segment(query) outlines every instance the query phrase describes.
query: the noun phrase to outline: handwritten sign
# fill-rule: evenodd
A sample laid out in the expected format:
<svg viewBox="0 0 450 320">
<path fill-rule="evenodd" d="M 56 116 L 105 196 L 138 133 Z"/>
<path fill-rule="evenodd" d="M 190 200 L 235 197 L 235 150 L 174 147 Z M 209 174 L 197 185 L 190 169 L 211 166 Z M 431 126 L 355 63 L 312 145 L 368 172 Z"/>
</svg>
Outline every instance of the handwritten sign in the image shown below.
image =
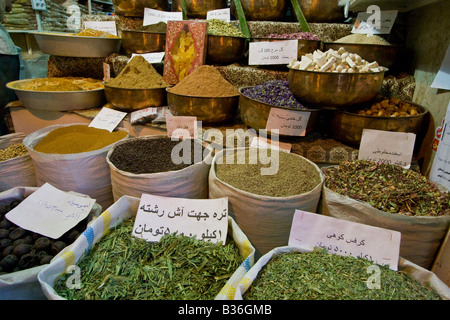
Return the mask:
<svg viewBox="0 0 450 320">
<path fill-rule="evenodd" d="M 100 129 L 104 129 L 112 132 L 123 119 L 127 114 L 127 113 L 108 108 L 103 107 L 97 115 L 91 122 L 88 127 L 94 127 Z"/>
<path fill-rule="evenodd" d="M 248 65 L 268 65 L 287 64 L 293 59 L 297 59 L 298 53 L 298 40 L 281 40 L 279 41 L 269 41 L 251 42 L 249 45 L 249 58 Z"/>
<path fill-rule="evenodd" d="M 219 9 L 207 11 L 206 20 L 215 19 L 217 19 L 222 20 L 226 22 L 230 22 L 230 8 L 227 8 L 223 9 Z"/>
<path fill-rule="evenodd" d="M 284 151 L 290 153 L 292 146 L 291 144 L 277 141 L 270 140 L 259 136 L 255 137 L 251 140 L 251 142 L 250 147 L 265 148 L 272 148 L 272 149 Z"/>
<path fill-rule="evenodd" d="M 142 194 L 132 233 L 133 236 L 144 239 L 147 241 L 158 241 L 164 235 L 176 232 L 189 237 L 196 236 L 197 239 L 217 243 L 221 241 L 225 245 L 228 227 L 228 198 L 208 199 L 193 199 L 165 197 L 146 194 Z"/>
<path fill-rule="evenodd" d="M 358 158 L 360 160 L 367 160 L 384 163 L 397 165 L 405 168 L 409 168 L 411 163 L 415 141 L 415 133 L 394 132 L 379 130 L 367 129 L 363 129 Z"/>
<path fill-rule="evenodd" d="M 166 52 L 154 52 L 150 53 L 140 54 L 135 54 L 133 53 L 130 60 L 136 55 L 140 55 L 141 56 L 148 62 L 152 64 L 161 63 L 164 57 L 165 53 Z"/>
<path fill-rule="evenodd" d="M 450 189 L 450 103 L 449 103 L 443 126 L 442 136 L 437 149 L 432 165 L 430 173 L 430 180 L 437 183 Z"/>
<path fill-rule="evenodd" d="M 8 220 L 25 229 L 55 239 L 59 238 L 66 232 L 75 226 L 87 216 L 95 203 L 95 199 L 80 196 L 64 192 L 47 183 L 34 192 L 13 209 L 5 215 Z"/>
<path fill-rule="evenodd" d="M 148 8 L 144 8 L 143 26 L 154 24 L 161 22 L 167 23 L 169 21 L 173 20 L 175 21 L 179 21 L 183 20 L 182 12 L 171 12 L 152 9 Z"/>
<path fill-rule="evenodd" d="M 84 24 L 85 29 L 92 29 L 109 33 L 117 36 L 117 32 L 116 23 L 115 21 L 85 21 Z"/>
<path fill-rule="evenodd" d="M 304 136 L 306 133 L 306 129 L 310 114 L 309 112 L 305 112 L 285 109 L 277 108 L 271 108 L 267 121 L 266 126 L 267 131 L 275 130 L 279 130 L 279 134 L 293 136 Z"/>
<path fill-rule="evenodd" d="M 167 133 L 169 138 L 195 139 L 198 137 L 197 117 L 179 116 L 172 116 L 166 118 Z"/>
<path fill-rule="evenodd" d="M 371 12 L 359 12 L 353 26 L 352 33 L 369 34 L 388 34 L 390 33 L 396 18 L 398 11 L 394 10 L 378 11 L 379 10 Z"/>
<path fill-rule="evenodd" d="M 289 240 L 289 245 L 311 250 L 317 247 L 321 247 L 326 249 L 330 253 L 346 256 L 360 257 L 374 262 L 380 265 L 388 265 L 392 270 L 397 270 L 399 257 L 401 234 L 400 232 L 344 220 L 314 213 L 296 210 L 294 214 Z"/>
</svg>

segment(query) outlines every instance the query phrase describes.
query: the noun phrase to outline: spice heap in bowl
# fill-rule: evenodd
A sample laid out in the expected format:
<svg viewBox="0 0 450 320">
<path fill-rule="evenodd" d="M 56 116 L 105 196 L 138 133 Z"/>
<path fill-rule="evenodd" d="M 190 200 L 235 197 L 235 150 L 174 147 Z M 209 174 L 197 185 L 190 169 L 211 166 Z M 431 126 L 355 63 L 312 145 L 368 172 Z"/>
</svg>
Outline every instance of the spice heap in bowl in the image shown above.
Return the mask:
<svg viewBox="0 0 450 320">
<path fill-rule="evenodd" d="M 227 81 L 222 75 L 214 66 L 206 65 L 202 65 L 196 69 L 176 85 L 167 89 L 168 106 L 172 114 L 176 116 L 196 116 L 198 121 L 202 121 L 206 123 L 213 123 L 222 122 L 231 119 L 234 115 L 238 107 L 239 95 L 237 88 Z"/>
<path fill-rule="evenodd" d="M 149 62 L 138 54 L 131 59 L 117 77 L 111 79 L 104 84 L 105 88 L 105 93 L 106 99 L 114 108 L 125 111 L 132 111 L 142 109 L 149 107 L 157 107 L 165 105 L 166 99 L 165 88 L 170 86 Z"/>
</svg>

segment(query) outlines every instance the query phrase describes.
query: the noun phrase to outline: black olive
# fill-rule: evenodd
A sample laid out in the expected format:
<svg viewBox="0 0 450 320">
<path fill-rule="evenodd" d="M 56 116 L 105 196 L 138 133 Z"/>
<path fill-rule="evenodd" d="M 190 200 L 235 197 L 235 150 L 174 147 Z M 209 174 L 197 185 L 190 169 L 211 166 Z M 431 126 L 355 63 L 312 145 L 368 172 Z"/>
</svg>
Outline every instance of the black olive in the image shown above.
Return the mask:
<svg viewBox="0 0 450 320">
<path fill-rule="evenodd" d="M 12 226 L 14 225 L 9 221 L 10 220 L 4 219 L 0 221 L 0 228 L 4 229 L 8 229 Z"/>
<path fill-rule="evenodd" d="M 19 267 L 23 269 L 27 269 L 35 266 L 39 264 L 39 257 L 37 256 L 33 253 L 26 253 L 28 254 L 24 254 L 20 259 L 18 263 Z"/>
<path fill-rule="evenodd" d="M 66 240 L 68 244 L 72 243 L 79 237 L 80 233 L 78 230 L 74 229 L 72 229 L 64 235 L 64 239 Z"/>
<path fill-rule="evenodd" d="M 0 229 L 0 239 L 4 239 L 9 237 L 9 233 L 10 233 L 8 229 Z"/>
<path fill-rule="evenodd" d="M 37 239 L 34 244 L 34 248 L 38 251 L 46 251 L 50 249 L 51 248 L 50 244 L 51 246 L 50 240 L 46 237 L 41 237 Z"/>
<path fill-rule="evenodd" d="M 17 257 L 20 257 L 31 252 L 33 247 L 32 245 L 26 244 L 20 244 L 16 246 L 15 245 L 13 252 Z"/>
<path fill-rule="evenodd" d="M 54 256 L 48 255 L 43 256 L 40 260 L 40 265 L 49 264 L 53 257 Z"/>
<path fill-rule="evenodd" d="M 7 247 L 3 250 L 3 253 L 2 251 L 3 257 L 4 257 L 10 254 L 13 254 L 14 247 L 15 246 L 11 245 Z"/>
<path fill-rule="evenodd" d="M 0 264 L 5 271 L 8 270 L 12 270 L 17 266 L 19 259 L 14 255 L 9 255 L 5 257 L 0 261 Z"/>
<path fill-rule="evenodd" d="M 53 255 L 57 255 L 60 251 L 66 247 L 68 245 L 64 242 L 59 240 L 53 243 L 51 248 L 51 252 Z"/>
<path fill-rule="evenodd" d="M 14 241 L 18 239 L 24 238 L 27 234 L 28 233 L 27 230 L 23 229 L 19 227 L 20 228 L 16 228 L 10 233 L 9 238 Z"/>
<path fill-rule="evenodd" d="M 13 244 L 13 242 L 9 239 L 1 239 L 0 242 L 0 250 L 2 251 L 7 247 Z"/>
</svg>

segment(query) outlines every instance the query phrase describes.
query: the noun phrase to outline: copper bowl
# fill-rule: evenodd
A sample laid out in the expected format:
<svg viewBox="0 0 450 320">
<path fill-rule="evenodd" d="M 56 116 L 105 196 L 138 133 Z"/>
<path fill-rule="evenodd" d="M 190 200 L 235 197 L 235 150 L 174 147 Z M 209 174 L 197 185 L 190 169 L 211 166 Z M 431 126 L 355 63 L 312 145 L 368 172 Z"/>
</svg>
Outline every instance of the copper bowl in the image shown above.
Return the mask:
<svg viewBox="0 0 450 320">
<path fill-rule="evenodd" d="M 186 8 L 186 14 L 187 18 L 194 19 L 205 19 L 208 11 L 219 9 L 227 8 L 228 0 L 185 0 Z M 172 11 L 182 11 L 181 0 L 172 0 Z"/>
<path fill-rule="evenodd" d="M 310 113 L 308 122 L 306 130 L 306 133 L 313 131 L 320 117 L 320 109 L 299 109 L 284 107 L 277 106 L 265 103 L 248 97 L 243 94 L 242 91 L 249 87 L 241 87 L 239 90 L 240 95 L 238 108 L 240 117 L 244 122 L 248 126 L 256 130 L 265 130 L 267 122 L 270 112 L 272 108 L 277 108 Z M 281 133 L 280 136 L 284 136 Z"/>
<path fill-rule="evenodd" d="M 240 0 L 247 21 L 278 21 L 283 20 L 286 14 L 289 1 L 287 0 Z M 230 1 L 230 8 L 233 15 L 237 20 L 238 18 L 237 13 L 234 1 Z"/>
<path fill-rule="evenodd" d="M 324 42 L 323 52 L 325 52 L 330 49 L 337 50 L 342 47 L 348 52 L 357 54 L 367 61 L 371 62 L 373 61 L 377 61 L 379 65 L 390 69 L 394 67 L 395 64 L 401 63 L 402 57 L 405 49 L 404 46 L 394 45 L 386 45 L 368 44 L 356 43 L 354 44 L 348 43 L 328 42 Z"/>
<path fill-rule="evenodd" d="M 303 14 L 306 20 L 310 23 L 342 22 L 345 19 L 343 6 L 338 6 L 339 0 L 297 0 L 299 4 Z"/>
<path fill-rule="evenodd" d="M 112 105 L 116 109 L 123 111 L 130 112 L 143 109 L 150 107 L 158 107 L 166 105 L 167 97 L 165 88 L 136 89 L 132 89 L 112 87 L 105 84 L 104 87 L 106 101 Z"/>
<path fill-rule="evenodd" d="M 155 52 L 165 52 L 165 47 L 166 33 L 154 33 L 145 31 L 133 30 L 122 30 L 122 46 L 127 53 L 130 54 L 134 53 L 141 54 Z"/>
<path fill-rule="evenodd" d="M 244 55 L 246 51 L 247 47 L 247 39 L 242 37 L 221 36 L 211 35 L 207 35 L 207 44 L 206 63 L 212 65 L 226 65 L 234 63 L 240 61 Z"/>
<path fill-rule="evenodd" d="M 338 140 L 344 143 L 357 147 L 359 147 L 361 141 L 363 129 L 369 129 L 389 131 L 414 133 L 419 136 L 416 140 L 416 142 L 421 140 L 421 130 L 425 122 L 425 118 L 428 114 L 428 110 L 424 107 L 414 103 L 407 101 L 410 104 L 418 107 L 419 114 L 411 116 L 397 117 L 382 117 L 366 115 L 359 115 L 355 109 L 355 108 L 339 110 L 333 110 L 329 120 L 331 134 Z"/>
<path fill-rule="evenodd" d="M 167 0 L 112 0 L 115 14 L 132 17 L 143 17 L 144 13 L 144 8 L 148 8 L 158 10 L 167 11 L 169 6 Z"/>
<path fill-rule="evenodd" d="M 193 116 L 197 117 L 197 121 L 201 121 L 208 124 L 211 123 L 217 123 L 227 121 L 234 117 L 238 106 L 239 99 L 239 95 L 224 97 L 206 97 L 182 95 L 172 93 L 167 89 L 167 99 L 170 112 L 175 116 Z"/>
<path fill-rule="evenodd" d="M 365 103 L 374 99 L 382 87 L 385 71 L 362 73 L 352 73 L 324 72 L 300 70 L 289 68 L 288 77 L 289 87 L 299 101 L 307 107 L 328 107 L 332 108 L 345 107 Z"/>
<path fill-rule="evenodd" d="M 300 57 L 308 53 L 313 53 L 315 50 L 320 49 L 321 45 L 321 41 L 319 40 L 298 39 L 298 46 L 297 57 Z M 274 38 L 253 38 L 250 40 L 255 42 L 266 41 L 279 41 L 290 40 L 292 39 Z"/>
</svg>

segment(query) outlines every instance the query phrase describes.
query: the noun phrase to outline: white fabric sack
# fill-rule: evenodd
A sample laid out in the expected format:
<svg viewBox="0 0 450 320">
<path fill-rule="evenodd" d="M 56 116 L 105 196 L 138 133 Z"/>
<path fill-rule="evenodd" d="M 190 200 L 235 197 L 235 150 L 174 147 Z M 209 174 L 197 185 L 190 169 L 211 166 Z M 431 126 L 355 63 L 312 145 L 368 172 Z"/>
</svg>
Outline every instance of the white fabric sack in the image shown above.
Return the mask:
<svg viewBox="0 0 450 320">
<path fill-rule="evenodd" d="M 418 281 L 424 286 L 428 286 L 436 292 L 442 299 L 449 300 L 450 298 L 450 288 L 433 273 L 401 257 L 399 258 L 398 270 L 404 272 L 409 275 L 414 279 Z M 245 274 L 237 288 L 234 300 L 243 300 L 243 296 L 250 287 L 263 267 L 269 262 L 272 257 L 283 253 L 292 252 L 308 252 L 312 251 L 296 247 L 288 246 L 284 246 L 275 248 L 260 258 L 254 265 L 247 274 Z M 267 297 L 269 300 L 274 298 Z"/>
<path fill-rule="evenodd" d="M 133 138 L 116 143 L 109 151 L 106 158 L 108 164 L 110 168 L 112 189 L 115 202 L 122 196 L 127 195 L 140 198 L 143 193 L 161 196 L 195 199 L 204 199 L 208 198 L 208 176 L 212 159 L 212 149 L 208 146 L 210 153 L 200 162 L 191 165 L 183 169 L 174 171 L 137 174 L 120 170 L 109 160 L 116 147 L 131 140 L 140 139 L 158 139 L 168 136 L 155 135 L 157 136 L 148 136 Z"/>
<path fill-rule="evenodd" d="M 110 229 L 128 219 L 135 217 L 139 206 L 140 198 L 128 196 L 123 196 L 99 216 L 73 244 L 70 248 L 67 248 L 62 251 L 62 255 L 55 259 L 38 274 L 38 280 L 46 297 L 52 300 L 65 300 L 54 289 L 55 280 L 62 274 L 66 272 L 69 267 L 76 264 L 78 260 L 84 256 L 85 252 L 97 243 Z M 245 234 L 239 228 L 232 218 L 228 217 L 229 226 L 228 230 L 239 249 L 242 257 L 245 259 L 241 266 L 236 270 L 217 296 L 215 300 L 229 300 L 233 299 L 237 286 L 244 275 L 254 265 L 254 254 L 255 250 L 251 245 Z"/>
<path fill-rule="evenodd" d="M 36 174 L 37 186 L 41 186 L 46 182 L 63 191 L 73 191 L 88 195 L 103 207 L 108 207 L 114 202 L 113 198 L 109 167 L 106 161 L 106 156 L 109 150 L 114 144 L 111 144 L 103 148 L 92 151 L 73 154 L 53 154 L 38 152 L 34 150 L 35 145 L 39 142 L 50 132 L 58 128 L 68 126 L 77 125 L 79 124 L 65 124 L 63 125 L 53 125 L 36 131 L 28 135 L 23 141 L 28 150 L 34 165 Z"/>
<path fill-rule="evenodd" d="M 0 300 L 37 300 L 46 299 L 37 278 L 38 274 L 47 265 L 44 265 L 2 275 L 0 275 Z M 17 187 L 1 192 L 0 193 L 0 203 L 9 203 L 15 200 L 23 200 L 39 188 L 36 187 Z M 101 208 L 96 202 L 88 216 L 88 221 L 100 215 L 101 211 Z M 61 253 L 61 252 L 53 258 L 56 259 Z M 80 196 L 84 196 L 80 194 L 74 193 Z"/>
<path fill-rule="evenodd" d="M 445 237 L 450 225 L 450 216 L 431 217 L 423 216 L 408 216 L 400 214 L 394 214 L 377 209 L 365 202 L 359 201 L 337 193 L 324 186 L 322 193 L 322 198 L 321 205 L 319 209 L 320 213 L 332 217 L 373 226 L 401 232 L 400 256 L 426 269 L 430 269 L 441 244 Z"/>
<path fill-rule="evenodd" d="M 9 159 L 4 161 L 0 161 L 0 192 L 16 187 L 22 186 L 27 187 L 33 187 L 37 186 L 34 166 L 29 154 Z M 6 135 L 0 136 L 0 149 L 5 149 L 10 146 L 17 143 L 21 143 L 26 136 L 24 133 L 12 133 Z"/>
<path fill-rule="evenodd" d="M 295 154 L 293 156 L 300 157 L 314 166 L 320 174 L 321 178 L 321 182 L 312 190 L 306 193 L 298 195 L 286 197 L 272 197 L 259 195 L 240 190 L 218 179 L 215 169 L 216 164 L 220 157 L 224 157 L 224 151 L 229 152 L 246 148 L 238 148 L 234 149 L 225 149 L 218 152 L 213 159 L 209 176 L 209 198 L 218 198 L 227 197 L 229 201 L 229 213 L 236 221 L 240 227 L 250 240 L 257 250 L 257 255 L 264 254 L 276 247 L 287 245 L 291 228 L 292 220 L 296 209 L 315 213 L 321 196 L 322 185 L 325 177 L 317 165 L 305 158 Z"/>
</svg>

